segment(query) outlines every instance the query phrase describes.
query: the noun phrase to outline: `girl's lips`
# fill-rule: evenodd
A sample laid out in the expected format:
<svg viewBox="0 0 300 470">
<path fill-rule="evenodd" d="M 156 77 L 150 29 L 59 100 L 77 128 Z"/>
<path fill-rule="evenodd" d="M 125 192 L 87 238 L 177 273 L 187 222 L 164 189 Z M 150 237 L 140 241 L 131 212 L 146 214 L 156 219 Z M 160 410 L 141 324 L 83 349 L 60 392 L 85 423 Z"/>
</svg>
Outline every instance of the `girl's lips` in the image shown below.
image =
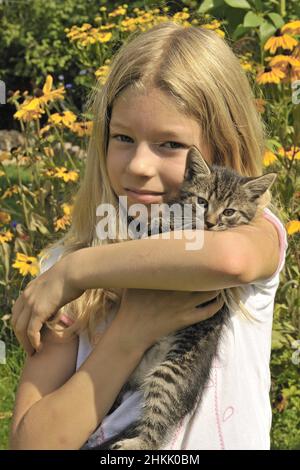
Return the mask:
<svg viewBox="0 0 300 470">
<path fill-rule="evenodd" d="M 125 188 L 126 193 L 129 198 L 143 203 L 155 203 L 162 202 L 162 198 L 165 193 L 158 194 L 150 193 L 139 193 Z"/>
</svg>

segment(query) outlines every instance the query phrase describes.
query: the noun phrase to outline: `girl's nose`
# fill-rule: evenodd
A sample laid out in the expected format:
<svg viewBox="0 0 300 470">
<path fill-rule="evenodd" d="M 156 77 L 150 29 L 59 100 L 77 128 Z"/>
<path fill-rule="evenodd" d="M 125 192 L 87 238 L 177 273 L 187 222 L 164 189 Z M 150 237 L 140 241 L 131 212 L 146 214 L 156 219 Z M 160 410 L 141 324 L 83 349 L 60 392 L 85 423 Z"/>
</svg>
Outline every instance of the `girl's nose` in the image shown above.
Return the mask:
<svg viewBox="0 0 300 470">
<path fill-rule="evenodd" d="M 150 177 L 154 176 L 156 172 L 156 168 L 155 164 L 157 157 L 151 150 L 147 145 L 141 145 L 136 148 L 131 157 L 127 168 L 128 172 L 137 175 Z"/>
</svg>

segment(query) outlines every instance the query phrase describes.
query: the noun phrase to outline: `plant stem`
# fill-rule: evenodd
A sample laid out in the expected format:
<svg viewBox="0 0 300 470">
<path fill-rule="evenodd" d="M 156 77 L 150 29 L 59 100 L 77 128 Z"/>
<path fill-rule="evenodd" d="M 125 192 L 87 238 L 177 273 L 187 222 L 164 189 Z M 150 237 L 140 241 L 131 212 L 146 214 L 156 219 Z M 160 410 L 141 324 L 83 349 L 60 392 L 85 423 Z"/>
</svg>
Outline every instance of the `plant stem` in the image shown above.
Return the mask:
<svg viewBox="0 0 300 470">
<path fill-rule="evenodd" d="M 60 134 L 57 129 L 56 125 L 54 125 L 54 129 L 57 137 L 61 144 L 63 150 L 67 156 L 72 166 L 76 171 L 77 169 L 77 168 L 72 158 L 67 149 L 65 149 L 63 140 Z M 50 117 L 50 113 L 49 113 L 48 109 L 46 109 L 48 116 L 49 117 Z"/>
</svg>

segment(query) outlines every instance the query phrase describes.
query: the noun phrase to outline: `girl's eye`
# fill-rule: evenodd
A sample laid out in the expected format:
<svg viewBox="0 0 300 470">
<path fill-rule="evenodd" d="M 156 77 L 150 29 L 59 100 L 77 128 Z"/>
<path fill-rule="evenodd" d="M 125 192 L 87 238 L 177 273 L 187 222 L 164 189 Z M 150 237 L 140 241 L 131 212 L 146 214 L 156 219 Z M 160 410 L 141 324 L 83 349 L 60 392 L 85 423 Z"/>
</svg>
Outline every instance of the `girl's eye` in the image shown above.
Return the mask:
<svg viewBox="0 0 300 470">
<path fill-rule="evenodd" d="M 197 198 L 197 202 L 199 205 L 203 205 L 206 209 L 208 207 L 208 203 L 204 198 L 200 197 Z"/>
<path fill-rule="evenodd" d="M 124 138 L 129 139 L 131 138 L 125 135 L 112 135 L 111 137 L 115 139 L 118 137 L 122 137 L 120 138 L 126 137 Z M 122 139 L 121 142 L 124 142 Z"/>
<path fill-rule="evenodd" d="M 236 211 L 233 209 L 225 209 L 223 212 L 224 215 L 227 216 L 232 216 Z"/>
<path fill-rule="evenodd" d="M 181 148 L 179 147 L 184 147 L 184 145 L 180 143 L 171 141 L 165 143 L 168 144 L 175 144 L 175 146 L 180 146 L 178 147 L 171 147 L 172 149 Z"/>
<path fill-rule="evenodd" d="M 128 140 L 122 140 L 123 138 L 127 139 L 132 140 L 131 138 L 125 135 L 119 134 L 117 135 L 110 135 L 110 137 L 118 140 L 122 142 L 128 142 Z M 184 145 L 183 144 L 176 142 L 170 141 L 163 144 L 161 145 L 171 144 L 177 146 L 177 147 L 170 147 L 168 148 L 174 149 L 182 147 L 184 147 Z M 121 138 L 121 140 L 117 139 L 120 138 Z"/>
</svg>

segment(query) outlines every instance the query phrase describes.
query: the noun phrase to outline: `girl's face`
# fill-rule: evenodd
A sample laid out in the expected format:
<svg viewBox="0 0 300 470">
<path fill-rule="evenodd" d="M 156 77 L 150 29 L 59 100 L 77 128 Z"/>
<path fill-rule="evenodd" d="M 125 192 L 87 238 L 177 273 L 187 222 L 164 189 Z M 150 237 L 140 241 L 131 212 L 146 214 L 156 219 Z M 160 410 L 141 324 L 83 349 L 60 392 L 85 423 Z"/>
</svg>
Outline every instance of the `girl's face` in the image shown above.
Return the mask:
<svg viewBox="0 0 300 470">
<path fill-rule="evenodd" d="M 174 103 L 167 95 L 157 89 L 153 89 L 146 94 L 139 94 L 128 87 L 115 101 L 112 111 L 107 160 L 107 169 L 112 188 L 117 196 L 127 196 L 127 206 L 138 203 L 148 205 L 152 203 L 160 204 L 175 196 L 184 178 L 185 163 L 188 150 L 191 145 L 198 147 L 206 161 L 211 162 L 208 146 L 202 139 L 200 127 L 197 121 L 179 112 Z"/>
</svg>

